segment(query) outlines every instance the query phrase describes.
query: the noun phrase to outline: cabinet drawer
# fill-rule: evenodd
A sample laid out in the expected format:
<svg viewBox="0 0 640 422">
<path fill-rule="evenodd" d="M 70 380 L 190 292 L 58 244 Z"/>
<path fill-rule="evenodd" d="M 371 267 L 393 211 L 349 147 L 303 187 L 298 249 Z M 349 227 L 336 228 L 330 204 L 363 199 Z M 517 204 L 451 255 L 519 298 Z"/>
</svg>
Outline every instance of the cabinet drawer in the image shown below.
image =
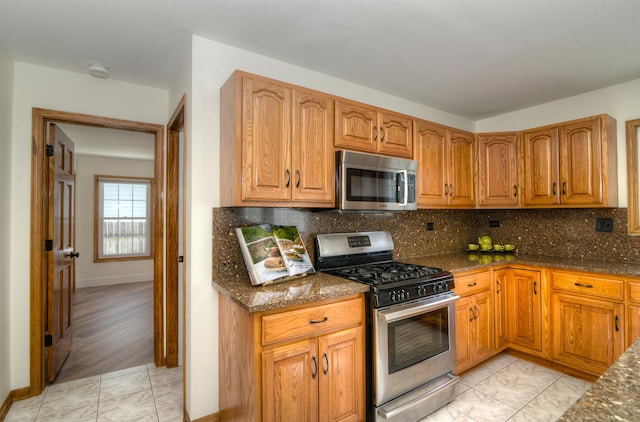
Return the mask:
<svg viewBox="0 0 640 422">
<path fill-rule="evenodd" d="M 491 285 L 491 273 L 487 271 L 459 276 L 454 276 L 454 283 L 455 285 L 454 290 L 456 294 L 463 296 L 490 289 Z"/>
<path fill-rule="evenodd" d="M 640 283 L 633 282 L 629 282 L 627 283 L 628 287 L 628 301 L 636 303 L 640 303 Z"/>
<path fill-rule="evenodd" d="M 552 272 L 551 276 L 552 280 L 551 286 L 553 289 L 560 290 L 608 299 L 623 300 L 623 282 L 618 280 L 605 279 L 592 277 L 578 274 L 568 273 Z"/>
<path fill-rule="evenodd" d="M 340 328 L 344 326 L 361 323 L 363 313 L 363 298 L 356 299 L 306 308 L 293 311 L 287 311 L 262 317 L 262 344 L 265 345 L 298 338 Z"/>
</svg>

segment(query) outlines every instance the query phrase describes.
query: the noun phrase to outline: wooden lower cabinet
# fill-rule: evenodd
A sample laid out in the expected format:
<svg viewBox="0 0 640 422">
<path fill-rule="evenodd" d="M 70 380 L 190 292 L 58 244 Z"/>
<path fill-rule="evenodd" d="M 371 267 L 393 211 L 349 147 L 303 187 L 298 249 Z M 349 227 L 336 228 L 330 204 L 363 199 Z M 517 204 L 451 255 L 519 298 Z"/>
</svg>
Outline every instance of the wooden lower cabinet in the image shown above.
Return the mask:
<svg viewBox="0 0 640 422">
<path fill-rule="evenodd" d="M 495 321 L 495 345 L 496 351 L 500 351 L 506 348 L 509 342 L 508 323 L 510 315 L 508 305 L 508 289 L 507 277 L 510 272 L 510 269 L 502 269 L 494 271 L 494 287 L 495 291 L 494 296 L 494 303 L 495 307 L 494 311 Z"/>
<path fill-rule="evenodd" d="M 364 300 L 362 294 L 343 301 L 324 302 L 275 313 L 249 313 L 220 293 L 220 340 L 219 351 L 220 373 L 220 421 L 312 421 L 316 422 L 335 421 L 352 422 L 365 420 L 365 391 Z"/>
<path fill-rule="evenodd" d="M 510 322 L 509 327 L 509 342 L 513 347 L 526 352 L 542 352 L 542 290 L 540 272 L 531 270 L 519 269 L 509 269 L 507 278 L 509 303 L 508 310 Z"/>
<path fill-rule="evenodd" d="M 494 308 L 491 288 L 491 272 L 487 271 L 455 278 L 455 292 L 462 296 L 456 303 L 456 373 L 460 373 L 491 357 L 495 354 L 494 339 Z"/>
<path fill-rule="evenodd" d="M 628 347 L 640 337 L 640 283 L 629 281 L 627 284 L 627 294 L 628 302 L 626 315 L 627 331 L 625 346 Z"/>
</svg>

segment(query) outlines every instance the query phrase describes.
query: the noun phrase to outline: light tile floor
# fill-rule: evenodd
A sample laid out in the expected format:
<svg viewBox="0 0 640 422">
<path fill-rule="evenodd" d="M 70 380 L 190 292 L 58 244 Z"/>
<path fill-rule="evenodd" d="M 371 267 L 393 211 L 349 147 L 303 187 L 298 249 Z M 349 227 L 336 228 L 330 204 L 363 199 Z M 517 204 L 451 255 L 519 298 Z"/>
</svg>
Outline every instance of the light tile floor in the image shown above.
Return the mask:
<svg viewBox="0 0 640 422">
<path fill-rule="evenodd" d="M 154 364 L 148 364 L 115 372 L 47 386 L 41 395 L 28 399 L 14 402 L 7 415 L 5 422 L 62 421 L 66 422 L 77 421 L 97 422 L 108 421 L 134 421 L 181 422 L 183 418 L 183 399 L 182 368 L 156 368 Z"/>
<path fill-rule="evenodd" d="M 461 375 L 460 380 L 456 387 L 456 397 L 451 403 L 425 418 L 421 422 L 457 421 L 462 422 L 532 422 L 555 421 L 591 386 L 590 382 L 561 373 L 503 353 Z"/>
<path fill-rule="evenodd" d="M 182 421 L 182 368 L 157 368 L 152 364 L 50 386 L 39 396 L 14 403 L 6 417 L 6 422 L 75 421 Z M 422 422 L 458 421 L 463 422 L 530 422 L 555 421 L 590 387 L 590 383 L 503 353 L 462 375 L 458 384 L 454 401 L 426 418 Z"/>
</svg>

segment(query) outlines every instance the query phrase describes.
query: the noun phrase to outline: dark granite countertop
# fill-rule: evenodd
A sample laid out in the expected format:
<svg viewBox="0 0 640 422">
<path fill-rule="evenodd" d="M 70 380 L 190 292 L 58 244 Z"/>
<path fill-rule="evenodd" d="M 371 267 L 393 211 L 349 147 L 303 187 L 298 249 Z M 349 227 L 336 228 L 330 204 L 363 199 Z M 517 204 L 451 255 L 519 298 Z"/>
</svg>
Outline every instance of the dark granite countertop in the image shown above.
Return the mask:
<svg viewBox="0 0 640 422">
<path fill-rule="evenodd" d="M 355 282 L 321 273 L 314 273 L 306 277 L 266 286 L 252 286 L 247 277 L 220 279 L 216 279 L 211 282 L 215 288 L 232 299 L 250 312 L 256 312 L 293 306 L 368 291 L 368 286 Z M 402 259 L 397 260 L 415 264 L 441 268 L 448 270 L 455 274 L 505 264 L 517 264 L 588 272 L 627 277 L 640 278 L 640 264 L 586 260 L 514 254 L 488 254 L 457 253 Z"/>
<path fill-rule="evenodd" d="M 573 258 L 563 258 L 527 255 L 511 254 L 458 253 L 452 254 L 429 256 L 397 260 L 401 261 L 445 269 L 454 273 L 458 273 L 505 264 L 516 264 L 580 271 L 626 277 L 640 278 L 640 264 L 610 261 L 581 260 Z"/>
<path fill-rule="evenodd" d="M 638 374 L 640 370 L 640 339 L 633 343 L 621 356 L 559 420 L 568 422 L 579 421 L 640 421 L 640 378 Z"/>
<path fill-rule="evenodd" d="M 313 273 L 305 277 L 265 286 L 253 286 L 248 278 L 234 278 L 213 280 L 212 284 L 217 290 L 229 297 L 249 312 L 257 312 L 303 304 L 365 292 L 369 291 L 369 286 L 342 278 L 328 275 L 323 273 Z"/>
</svg>

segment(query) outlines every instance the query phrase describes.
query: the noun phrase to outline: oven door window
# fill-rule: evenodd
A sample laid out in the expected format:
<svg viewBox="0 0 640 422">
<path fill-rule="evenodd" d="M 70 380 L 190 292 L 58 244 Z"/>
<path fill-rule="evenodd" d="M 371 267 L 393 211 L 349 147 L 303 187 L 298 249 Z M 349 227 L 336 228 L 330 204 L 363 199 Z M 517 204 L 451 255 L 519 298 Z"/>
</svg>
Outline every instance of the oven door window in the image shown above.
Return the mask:
<svg viewBox="0 0 640 422">
<path fill-rule="evenodd" d="M 346 168 L 346 197 L 348 201 L 377 202 L 389 203 L 390 202 L 402 202 L 404 198 L 404 175 L 400 173 L 387 172 L 353 168 Z"/>
<path fill-rule="evenodd" d="M 427 313 L 393 322 L 388 325 L 388 352 L 389 360 L 388 364 L 389 374 L 399 371 L 449 350 L 448 313 L 448 308 L 444 307 Z"/>
</svg>

